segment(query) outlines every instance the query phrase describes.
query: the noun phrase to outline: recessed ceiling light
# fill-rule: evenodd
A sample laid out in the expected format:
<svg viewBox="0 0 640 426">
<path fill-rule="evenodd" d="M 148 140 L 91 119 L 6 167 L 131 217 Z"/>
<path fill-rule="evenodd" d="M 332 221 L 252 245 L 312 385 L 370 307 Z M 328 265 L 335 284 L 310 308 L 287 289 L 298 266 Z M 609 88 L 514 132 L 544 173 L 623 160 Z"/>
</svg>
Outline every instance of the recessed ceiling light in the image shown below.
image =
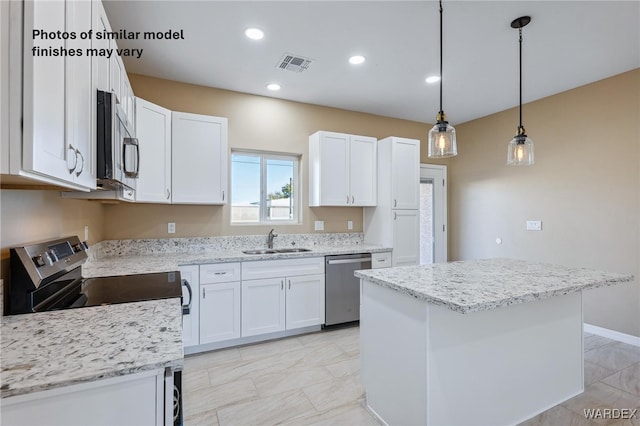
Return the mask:
<svg viewBox="0 0 640 426">
<path fill-rule="evenodd" d="M 253 40 L 259 40 L 263 38 L 265 33 L 261 30 L 256 28 L 250 28 L 245 31 L 245 35 L 249 38 Z"/>
<path fill-rule="evenodd" d="M 438 76 L 430 76 L 425 79 L 426 82 L 432 84 L 440 81 L 440 77 Z"/>
<path fill-rule="evenodd" d="M 279 84 L 275 83 L 272 83 L 267 85 L 267 88 L 272 91 L 277 91 L 281 89 L 281 86 Z"/>
<path fill-rule="evenodd" d="M 349 61 L 350 63 L 356 65 L 361 64 L 365 62 L 365 57 L 360 55 L 356 55 L 351 57 L 350 56 Z"/>
</svg>

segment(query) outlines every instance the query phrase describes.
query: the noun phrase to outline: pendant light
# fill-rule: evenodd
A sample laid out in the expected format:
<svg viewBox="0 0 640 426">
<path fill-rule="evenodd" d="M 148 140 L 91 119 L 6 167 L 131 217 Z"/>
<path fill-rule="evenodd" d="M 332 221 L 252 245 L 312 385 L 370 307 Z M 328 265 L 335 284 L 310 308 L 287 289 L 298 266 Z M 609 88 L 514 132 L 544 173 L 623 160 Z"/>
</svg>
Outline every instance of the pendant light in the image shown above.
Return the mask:
<svg viewBox="0 0 640 426">
<path fill-rule="evenodd" d="M 443 15 L 442 0 L 439 1 L 440 24 L 440 109 L 436 118 L 436 123 L 433 128 L 429 131 L 428 158 L 443 158 L 457 156 L 457 147 L 455 130 L 446 120 L 446 116 L 443 111 L 442 91 L 443 77 L 442 69 L 443 57 Z"/>
<path fill-rule="evenodd" d="M 533 140 L 526 135 L 524 127 L 522 123 L 522 28 L 529 24 L 532 19 L 528 16 L 524 16 L 511 21 L 511 27 L 519 30 L 519 71 L 520 75 L 519 92 L 519 124 L 516 136 L 508 143 L 507 165 L 517 166 L 522 165 L 534 165 L 534 147 Z"/>
</svg>

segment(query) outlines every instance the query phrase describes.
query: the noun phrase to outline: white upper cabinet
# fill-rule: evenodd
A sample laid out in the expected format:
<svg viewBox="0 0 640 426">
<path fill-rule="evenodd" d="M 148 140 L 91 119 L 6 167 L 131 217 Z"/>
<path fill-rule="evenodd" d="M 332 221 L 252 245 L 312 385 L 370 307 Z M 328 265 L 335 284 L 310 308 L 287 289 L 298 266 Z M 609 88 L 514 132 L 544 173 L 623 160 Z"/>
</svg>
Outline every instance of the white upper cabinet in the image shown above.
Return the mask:
<svg viewBox="0 0 640 426">
<path fill-rule="evenodd" d="M 140 98 L 136 98 L 135 106 L 136 132 L 139 144 L 140 155 L 143 160 L 140 164 L 140 171 L 136 189 L 136 202 L 171 203 L 171 111 Z"/>
<path fill-rule="evenodd" d="M 397 209 L 419 209 L 420 161 L 420 141 L 411 139 L 392 137 L 388 139 L 391 146 L 391 196 L 392 208 Z"/>
<path fill-rule="evenodd" d="M 310 201 L 309 206 L 376 206 L 376 157 L 377 143 L 377 138 L 321 131 L 315 133 L 309 137 Z"/>
<path fill-rule="evenodd" d="M 34 35 L 34 30 L 80 32 L 92 28 L 92 3 L 77 1 L 39 1 L 24 3 L 21 29 L 17 19 L 12 20 L 11 34 L 23 40 L 22 64 L 11 63 L 11 74 L 19 78 L 11 84 L 23 84 L 21 165 L 11 165 L 11 173 L 21 174 L 76 189 L 95 189 L 95 179 L 92 125 L 94 119 L 92 106 L 91 59 L 83 51 L 90 46 L 90 40 L 67 40 L 47 39 L 45 43 L 41 43 L 39 37 Z M 52 56 L 39 56 L 37 48 L 54 49 L 82 49 L 82 55 Z M 12 108 L 20 108 L 13 103 Z"/>
<path fill-rule="evenodd" d="M 227 138 L 227 119 L 225 118 L 178 112 L 172 112 L 172 203 L 177 204 L 225 204 L 228 198 L 227 183 L 227 163 L 228 159 Z"/>
</svg>

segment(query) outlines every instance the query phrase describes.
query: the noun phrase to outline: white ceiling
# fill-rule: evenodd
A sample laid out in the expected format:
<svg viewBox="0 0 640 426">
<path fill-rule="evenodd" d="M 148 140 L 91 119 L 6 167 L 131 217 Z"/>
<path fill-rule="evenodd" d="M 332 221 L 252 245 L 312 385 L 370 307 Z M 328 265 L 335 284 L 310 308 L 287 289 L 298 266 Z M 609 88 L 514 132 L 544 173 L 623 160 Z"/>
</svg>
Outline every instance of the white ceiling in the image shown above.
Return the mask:
<svg viewBox="0 0 640 426">
<path fill-rule="evenodd" d="M 176 41 L 120 40 L 119 47 L 144 49 L 141 59 L 123 58 L 128 72 L 225 89 L 423 122 L 433 123 L 439 107 L 438 84 L 426 84 L 425 77 L 439 73 L 438 3 L 434 1 L 125 1 L 106 0 L 105 7 L 113 30 L 148 31 L 184 30 L 185 40 Z M 523 29 L 523 99 L 525 103 L 640 67 L 640 1 L 444 1 L 444 110 L 453 125 L 518 106 L 518 32 L 510 27 L 510 22 L 519 16 L 530 15 L 533 22 Z M 275 67 L 285 52 L 314 59 L 308 70 L 302 73 L 281 70 Z M 253 41 L 244 37 L 244 29 L 256 26 L 266 32 L 263 41 Z M 363 54 L 368 60 L 361 66 L 350 65 L 346 59 L 353 54 Z M 266 83 L 278 82 L 283 88 L 277 93 L 266 90 Z"/>
</svg>

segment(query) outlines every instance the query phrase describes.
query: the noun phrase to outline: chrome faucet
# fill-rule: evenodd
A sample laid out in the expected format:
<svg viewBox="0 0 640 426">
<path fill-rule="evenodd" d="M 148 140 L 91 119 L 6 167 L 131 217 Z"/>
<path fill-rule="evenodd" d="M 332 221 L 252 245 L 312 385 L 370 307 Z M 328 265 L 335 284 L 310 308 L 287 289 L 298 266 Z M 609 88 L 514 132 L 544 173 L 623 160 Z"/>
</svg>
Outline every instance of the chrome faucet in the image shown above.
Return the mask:
<svg viewBox="0 0 640 426">
<path fill-rule="evenodd" d="M 269 232 L 267 240 L 267 247 L 268 249 L 272 249 L 273 247 L 273 239 L 279 235 L 275 233 L 274 234 L 274 229 L 271 229 Z"/>
</svg>

